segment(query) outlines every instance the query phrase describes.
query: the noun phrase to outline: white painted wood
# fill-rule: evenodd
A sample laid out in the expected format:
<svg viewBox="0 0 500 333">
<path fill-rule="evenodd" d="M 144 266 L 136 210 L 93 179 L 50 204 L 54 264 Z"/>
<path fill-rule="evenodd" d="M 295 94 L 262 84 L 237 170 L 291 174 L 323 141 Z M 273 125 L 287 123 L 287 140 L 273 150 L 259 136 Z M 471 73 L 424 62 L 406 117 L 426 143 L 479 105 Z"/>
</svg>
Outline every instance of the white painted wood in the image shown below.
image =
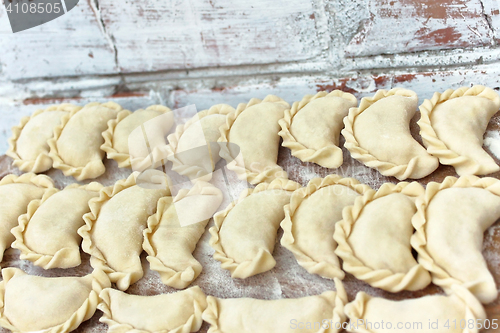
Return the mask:
<svg viewBox="0 0 500 333">
<path fill-rule="evenodd" d="M 111 0 L 99 0 L 99 7 L 107 32 L 113 39 L 118 50 L 118 63 L 123 72 L 139 72 L 250 64 L 277 63 L 306 60 L 319 56 L 328 46 L 321 33 L 321 29 L 317 29 L 313 4 L 309 1 L 274 0 L 276 1 L 256 0 L 249 2 L 237 2 L 229 0 L 191 0 L 187 1 L 171 0 L 148 0 L 123 3 Z"/>
<path fill-rule="evenodd" d="M 488 45 L 492 44 L 492 32 L 484 16 L 481 0 L 459 0 L 455 1 L 441 0 L 428 1 L 408 0 L 399 1 L 385 0 L 383 1 L 368 1 L 365 20 L 360 22 L 359 31 L 352 39 L 346 49 L 346 55 L 351 56 L 367 56 L 371 55 L 405 53 L 426 50 L 439 50 L 457 48 L 463 48 Z"/>
<path fill-rule="evenodd" d="M 63 16 L 39 26 L 13 34 L 3 4 L 0 7 L 0 78 L 11 80 L 24 80 L 32 78 L 39 78 L 105 74 L 116 73 L 113 49 L 101 32 L 94 13 L 86 1 L 80 1 L 76 7 Z"/>
</svg>

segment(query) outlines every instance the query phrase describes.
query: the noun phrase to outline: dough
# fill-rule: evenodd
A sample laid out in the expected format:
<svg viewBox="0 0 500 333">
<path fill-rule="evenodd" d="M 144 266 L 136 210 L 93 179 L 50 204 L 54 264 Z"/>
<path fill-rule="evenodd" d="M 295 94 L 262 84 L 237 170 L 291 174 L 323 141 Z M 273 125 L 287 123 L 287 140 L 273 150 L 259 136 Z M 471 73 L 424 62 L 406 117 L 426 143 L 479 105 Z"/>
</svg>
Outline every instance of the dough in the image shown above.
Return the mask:
<svg viewBox="0 0 500 333">
<path fill-rule="evenodd" d="M 345 274 L 342 270 L 337 256 L 334 252 L 337 246 L 333 238 L 336 223 L 342 219 L 342 209 L 353 204 L 355 199 L 370 189 L 367 185 L 361 184 L 353 178 L 345 178 L 335 175 L 330 175 L 324 178 L 315 178 L 310 181 L 307 186 L 294 192 L 291 197 L 290 204 L 285 206 L 285 219 L 280 223 L 284 233 L 280 243 L 293 253 L 299 264 L 309 272 L 330 279 L 336 278 L 343 279 Z"/>
<path fill-rule="evenodd" d="M 110 288 L 105 289 L 99 294 L 102 301 L 98 307 L 104 314 L 99 320 L 109 326 L 108 332 L 145 332 L 154 333 L 177 332 L 179 333 L 196 332 L 200 329 L 203 322 L 201 316 L 207 305 L 205 295 L 199 287 L 195 286 L 186 290 L 174 293 L 151 296 L 142 296 L 132 295 Z"/>
<path fill-rule="evenodd" d="M 80 251 L 81 238 L 76 232 L 84 223 L 82 216 L 89 211 L 88 200 L 98 196 L 102 185 L 94 182 L 86 185 L 71 184 L 61 191 L 54 188 L 47 191 L 41 200 L 34 200 L 29 203 L 27 213 L 19 216 L 19 225 L 11 230 L 16 239 L 11 246 L 21 251 L 20 258 L 24 260 L 28 260 L 45 269 L 75 267 L 81 264 Z"/>
<path fill-rule="evenodd" d="M 108 158 L 117 161 L 119 168 L 134 167 L 134 171 L 141 171 L 152 164 L 151 157 L 160 154 L 160 150 L 165 149 L 166 143 L 164 136 L 172 128 L 174 121 L 173 114 L 169 108 L 161 105 L 153 105 L 144 109 L 140 109 L 133 112 L 126 110 L 119 111 L 117 118 L 109 121 L 107 130 L 102 133 L 104 141 L 100 148 L 106 152 Z M 157 127 L 161 127 L 163 132 L 156 132 Z M 146 138 L 150 146 L 149 150 L 145 143 Z"/>
<path fill-rule="evenodd" d="M 420 106 L 421 118 L 418 123 L 420 127 L 420 133 L 429 153 L 439 158 L 440 163 L 453 166 L 458 175 L 486 175 L 500 170 L 493 158 L 482 148 L 484 133 L 491 118 L 500 109 L 500 96 L 492 89 L 478 85 L 471 88 L 465 87 L 455 90 L 450 89 L 441 94 L 436 92 L 431 100 L 427 100 Z"/>
<path fill-rule="evenodd" d="M 226 160 L 227 168 L 237 173 L 239 178 L 246 180 L 253 185 L 263 182 L 269 182 L 276 178 L 286 178 L 287 174 L 277 163 L 280 138 L 278 134 L 280 127 L 278 122 L 284 115 L 284 111 L 290 107 L 288 103 L 276 96 L 270 95 L 263 100 L 253 98 L 246 104 L 239 104 L 236 110 L 227 115 L 227 123 L 220 128 L 221 136 L 218 141 L 222 142 L 220 156 Z"/>
<path fill-rule="evenodd" d="M 213 106 L 209 109 L 198 112 L 194 117 L 189 120 L 184 124 L 177 126 L 175 133 L 168 135 L 169 145 L 167 149 L 168 153 L 167 159 L 173 162 L 172 170 L 191 179 L 196 179 L 208 181 L 211 179 L 211 174 L 220 158 L 219 153 L 221 144 L 216 142 L 220 137 L 220 133 L 219 128 L 226 123 L 226 115 L 236 110 L 227 104 L 219 104 Z"/>
<path fill-rule="evenodd" d="M 291 154 L 304 162 L 312 162 L 327 168 L 337 168 L 341 166 L 343 162 L 343 155 L 339 143 L 340 132 L 343 127 L 343 118 L 348 115 L 349 108 L 357 106 L 357 99 L 351 94 L 343 92 L 339 90 L 335 90 L 330 93 L 323 91 L 319 92 L 315 95 L 307 95 L 299 102 L 295 102 L 290 110 L 285 110 L 284 118 L 279 121 L 282 130 L 278 133 L 283 139 L 283 146 L 291 149 Z"/>
<path fill-rule="evenodd" d="M 54 128 L 59 125 L 63 116 L 81 109 L 81 107 L 65 103 L 66 104 L 54 105 L 44 109 L 36 110 L 31 116 L 22 118 L 19 125 L 12 128 L 12 136 L 9 140 L 9 148 L 6 154 L 14 159 L 13 165 L 22 171 L 38 173 L 48 170 L 52 167 L 53 162 L 49 155 L 49 147 L 47 141 L 53 137 Z"/>
<path fill-rule="evenodd" d="M 82 247 L 85 252 L 91 255 L 90 260 L 92 267 L 102 269 L 109 275 L 111 282 L 115 283 L 120 290 L 127 290 L 129 286 L 139 280 L 143 275 L 143 271 L 140 258 L 142 250 L 143 231 L 146 227 L 148 217 L 155 213 L 158 200 L 162 197 L 170 194 L 169 189 L 148 189 L 135 184 L 139 173 L 132 173 L 128 179 L 117 181 L 114 186 L 107 187 L 101 190 L 99 197 L 93 199 L 89 202 L 90 212 L 82 216 L 86 224 L 77 231 L 83 239 Z"/>
<path fill-rule="evenodd" d="M 52 167 L 62 170 L 65 176 L 72 176 L 78 181 L 96 178 L 105 172 L 105 167 L 102 160 L 104 156 L 104 152 L 99 148 L 104 142 L 102 134 L 107 128 L 107 122 L 117 117 L 118 112 L 122 110 L 121 106 L 114 102 L 110 102 L 102 104 L 95 102 L 86 105 L 81 109 L 72 112 L 62 118 L 61 124 L 54 129 L 54 137 L 48 141 L 50 149 L 49 155 L 54 162 Z"/>
<path fill-rule="evenodd" d="M 285 179 L 276 179 L 270 183 L 263 183 L 252 189 L 248 189 L 241 194 L 239 199 L 228 206 L 225 210 L 218 213 L 214 216 L 214 226 L 210 228 L 211 239 L 209 243 L 215 251 L 213 258 L 221 262 L 221 267 L 230 271 L 233 278 L 239 278 L 243 279 L 272 269 L 276 263 L 272 255 L 275 244 L 280 223 L 284 217 L 283 207 L 289 203 L 292 192 L 301 187 L 298 183 Z"/>
<path fill-rule="evenodd" d="M 338 246 L 335 252 L 343 261 L 343 267 L 345 271 L 352 274 L 358 279 L 366 282 L 372 286 L 392 292 L 399 292 L 403 290 L 416 291 L 424 288 L 432 282 L 429 272 L 414 259 L 410 242 L 413 233 L 412 218 L 416 211 L 415 199 L 424 193 L 423 187 L 416 182 L 410 183 L 403 182 L 396 185 L 389 183 L 383 184 L 378 191 L 369 190 L 363 197 L 358 198 L 353 206 L 343 209 L 343 220 L 336 224 L 334 238 L 337 242 Z"/>
<path fill-rule="evenodd" d="M 372 168 L 378 170 L 382 175 L 395 177 L 401 181 L 408 178 L 419 179 L 432 173 L 439 165 L 438 159 L 428 154 L 426 150 L 411 136 L 409 125 L 416 111 L 418 99 L 417 94 L 410 90 L 396 88 L 389 91 L 380 90 L 372 97 L 362 98 L 359 108 L 351 108 L 348 116 L 344 119 L 345 127 L 342 133 L 346 140 L 345 146 L 350 152 L 353 158 Z"/>
<path fill-rule="evenodd" d="M 419 254 L 418 261 L 432 273 L 433 283 L 449 292 L 453 284 L 460 284 L 466 287 L 483 303 L 489 303 L 497 299 L 498 291 L 493 277 L 482 254 L 484 232 L 500 217 L 500 181 L 493 178 L 480 178 L 473 176 L 463 176 L 458 179 L 454 177 L 446 177 L 442 183 L 432 182 L 427 185 L 425 196 L 417 201 L 418 212 L 413 219 L 413 225 L 417 231 L 412 239 L 412 244 Z"/>
</svg>

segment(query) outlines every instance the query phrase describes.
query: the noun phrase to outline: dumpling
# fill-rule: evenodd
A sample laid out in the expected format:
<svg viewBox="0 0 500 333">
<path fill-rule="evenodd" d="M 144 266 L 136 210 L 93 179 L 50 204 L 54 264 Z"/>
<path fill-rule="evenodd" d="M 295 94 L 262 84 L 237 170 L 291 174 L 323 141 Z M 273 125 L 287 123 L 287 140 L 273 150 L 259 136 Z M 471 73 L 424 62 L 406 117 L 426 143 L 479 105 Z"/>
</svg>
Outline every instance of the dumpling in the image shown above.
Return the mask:
<svg viewBox="0 0 500 333">
<path fill-rule="evenodd" d="M 425 332 L 446 333 L 478 333 L 478 328 L 486 318 L 486 314 L 482 305 L 468 290 L 458 285 L 454 285 L 450 296 L 439 295 L 431 295 L 415 299 L 410 299 L 399 301 L 395 301 L 377 297 L 373 297 L 363 292 L 358 293 L 355 300 L 345 306 L 345 312 L 350 321 L 347 326 L 347 331 L 355 333 L 381 333 L 394 332 L 417 333 Z"/>
<path fill-rule="evenodd" d="M 342 270 L 337 256 L 334 252 L 337 246 L 333 238 L 336 223 L 342 219 L 342 211 L 344 207 L 352 205 L 357 197 L 370 190 L 369 186 L 362 184 L 352 178 L 342 178 L 336 175 L 329 175 L 323 179 L 319 178 L 312 179 L 306 187 L 296 190 L 291 197 L 290 204 L 285 206 L 285 217 L 281 224 L 284 233 L 280 243 L 293 253 L 299 264 L 309 272 L 330 279 L 336 278 L 343 279 L 345 274 Z"/>
<path fill-rule="evenodd" d="M 49 156 L 54 160 L 53 167 L 62 170 L 65 176 L 72 176 L 78 181 L 95 178 L 101 175 L 105 172 L 105 167 L 102 160 L 104 156 L 104 152 L 100 148 L 104 141 L 101 133 L 107 129 L 107 122 L 112 119 L 116 118 L 122 107 L 116 103 L 110 102 L 102 104 L 95 102 L 85 105 L 83 108 L 63 117 L 60 125 L 54 128 L 54 137 L 48 141 L 50 148 Z"/>
<path fill-rule="evenodd" d="M 135 165 L 152 164 L 149 150 L 145 143 L 145 139 L 143 129 L 148 135 L 148 140 L 151 147 L 158 149 L 165 148 L 166 144 L 164 136 L 171 128 L 174 122 L 174 117 L 171 109 L 161 105 L 153 105 L 144 109 L 140 109 L 133 112 L 126 110 L 120 111 L 116 119 L 113 119 L 108 122 L 108 129 L 102 133 L 104 141 L 100 148 L 107 153 L 107 158 L 115 160 L 120 168 L 133 167 L 132 161 Z M 162 133 L 151 132 L 152 123 L 147 123 L 154 119 L 155 126 L 161 123 Z M 139 171 L 139 169 L 134 168 L 134 170 Z M 156 150 L 154 154 L 158 153 Z"/>
<path fill-rule="evenodd" d="M 143 248 L 148 254 L 147 259 L 150 263 L 150 268 L 158 272 L 164 284 L 179 289 L 185 288 L 198 277 L 202 270 L 202 265 L 194 258 L 192 254 L 205 230 L 206 225 L 222 202 L 223 196 L 221 191 L 209 183 L 197 181 L 191 190 L 181 189 L 175 198 L 169 197 L 161 198 L 158 202 L 157 212 L 148 219 L 147 227 L 144 231 L 144 239 Z"/>
<path fill-rule="evenodd" d="M 418 210 L 412 221 L 416 231 L 412 239 L 412 245 L 419 254 L 418 262 L 432 273 L 432 282 L 449 292 L 453 284 L 461 284 L 467 288 L 483 303 L 489 303 L 498 298 L 498 291 L 493 277 L 482 254 L 482 249 L 484 232 L 500 217 L 500 181 L 493 178 L 480 178 L 473 176 L 463 176 L 458 179 L 454 177 L 446 177 L 442 183 L 431 182 L 427 186 L 425 196 L 417 200 Z"/>
<path fill-rule="evenodd" d="M 143 238 L 142 233 L 146 226 L 148 217 L 155 213 L 158 200 L 162 197 L 170 194 L 169 189 L 149 189 L 135 184 L 139 173 L 132 173 L 128 179 L 117 181 L 114 186 L 103 188 L 100 192 L 100 196 L 89 201 L 90 212 L 82 216 L 86 224 L 77 231 L 83 239 L 82 247 L 85 252 L 91 255 L 90 262 L 93 268 L 102 269 L 109 275 L 111 282 L 115 283 L 120 290 L 125 290 L 143 276 L 143 271 L 140 258 Z"/>
<path fill-rule="evenodd" d="M 276 179 L 270 183 L 263 183 L 254 188 L 243 191 L 239 199 L 228 206 L 225 210 L 218 213 L 214 216 L 214 226 L 210 228 L 211 239 L 209 243 L 215 251 L 213 258 L 221 262 L 221 267 L 230 271 L 233 278 L 239 278 L 243 279 L 272 269 L 276 263 L 272 255 L 275 244 L 280 223 L 284 217 L 283 207 L 289 203 L 292 192 L 301 187 L 298 183 L 284 179 Z"/>
<path fill-rule="evenodd" d="M 431 100 L 427 100 L 420 106 L 421 118 L 418 123 L 423 141 L 429 153 L 438 158 L 441 164 L 452 165 L 459 175 L 486 175 L 500 170 L 500 168 L 493 159 L 482 147 L 484 133 L 491 118 L 500 109 L 500 96 L 492 89 L 478 85 L 471 88 L 465 87 L 455 90 L 450 89 L 441 94 L 436 92 Z"/>
<path fill-rule="evenodd" d="M 76 232 L 84 223 L 82 216 L 89 211 L 88 200 L 98 196 L 102 185 L 94 182 L 87 185 L 81 186 L 77 184 L 70 185 L 61 191 L 54 188 L 47 191 L 41 200 L 34 200 L 29 203 L 27 213 L 20 216 L 18 220 L 19 225 L 11 230 L 16 239 L 12 244 L 12 247 L 21 250 L 20 259 L 28 260 L 45 269 L 75 267 L 81 264 L 80 251 L 81 238 Z"/>
<path fill-rule="evenodd" d="M 347 272 L 352 274 L 358 279 L 366 282 L 372 286 L 391 292 L 398 292 L 404 290 L 416 291 L 424 288 L 432 282 L 429 272 L 414 259 L 410 242 L 414 230 L 411 220 L 416 211 L 415 199 L 424 193 L 423 187 L 416 182 L 410 183 L 403 182 L 396 185 L 388 183 L 383 184 L 378 191 L 369 190 L 361 197 L 357 198 L 353 206 L 345 208 L 343 212 L 343 220 L 335 225 L 334 239 L 339 244 L 335 252 L 343 261 L 343 269 Z"/>
<path fill-rule="evenodd" d="M 341 281 L 336 279 L 336 291 L 327 291 L 319 295 L 305 297 L 293 299 L 266 300 L 247 298 L 221 299 L 210 296 L 207 297 L 208 306 L 203 315 L 203 320 L 211 324 L 208 333 L 231 333 L 235 332 L 242 333 L 304 333 L 308 332 L 335 333 L 340 332 L 345 321 L 344 306 L 347 302 L 347 296 Z"/>
<path fill-rule="evenodd" d="M 14 159 L 13 165 L 19 168 L 21 171 L 39 173 L 48 170 L 52 167 L 53 162 L 49 155 L 49 147 L 47 141 L 53 137 L 54 128 L 61 124 L 61 118 L 69 113 L 78 111 L 82 107 L 64 103 L 66 104 L 54 105 L 44 109 L 37 110 L 29 117 L 23 117 L 19 125 L 12 128 L 12 136 L 9 140 L 9 148 L 6 154 Z"/>
<path fill-rule="evenodd" d="M 220 156 L 227 161 L 227 168 L 237 173 L 239 178 L 246 180 L 253 185 L 262 182 L 269 182 L 276 178 L 287 178 L 287 174 L 277 163 L 280 138 L 278 134 L 280 127 L 278 122 L 284 115 L 284 111 L 290 108 L 289 104 L 277 96 L 270 95 L 262 100 L 252 98 L 247 104 L 241 103 L 236 110 L 227 115 L 226 124 L 220 127 L 221 136 L 218 141 L 226 144 L 221 145 Z"/>
<path fill-rule="evenodd" d="M 4 268 L 2 272 L 3 280 L 0 284 L 0 326 L 15 332 L 31 332 L 62 333 L 73 331 L 83 322 L 91 318 L 95 312 L 99 299 L 99 294 L 103 288 L 110 287 L 109 278 L 101 271 L 96 271 L 83 277 L 59 277 L 51 278 L 29 275 L 17 268 Z"/>
<path fill-rule="evenodd" d="M 130 332 L 157 333 L 176 332 L 183 333 L 199 331 L 203 322 L 202 319 L 202 314 L 207 305 L 206 297 L 202 290 L 197 286 L 185 290 L 174 293 L 151 296 L 144 296 L 132 295 L 110 288 L 105 289 L 99 294 L 102 301 L 98 307 L 104 314 L 99 320 L 109 326 L 108 332 Z"/>
<path fill-rule="evenodd" d="M 351 94 L 343 92 L 338 89 L 329 93 L 322 91 L 314 95 L 307 95 L 299 102 L 295 102 L 290 110 L 285 110 L 284 118 L 279 121 L 281 128 L 279 134 L 283 139 L 283 146 L 291 149 L 291 154 L 304 162 L 312 162 L 327 168 L 337 168 L 341 166 L 343 162 L 343 155 L 339 143 L 340 132 L 343 127 L 343 118 L 349 113 L 349 108 L 357 106 L 357 99 Z"/>
<path fill-rule="evenodd" d="M 46 191 L 54 187 L 52 180 L 48 177 L 44 175 L 36 175 L 32 173 L 28 173 L 20 176 L 13 175 L 9 175 L 0 180 L 0 261 L 2 260 L 5 250 L 9 248 L 15 239 L 10 230 L 18 225 L 18 217 L 26 213 L 30 202 L 35 199 L 41 199 Z"/>
<path fill-rule="evenodd" d="M 367 166 L 378 170 L 382 175 L 395 177 L 401 181 L 408 178 L 419 179 L 432 173 L 439 165 L 438 159 L 428 154 L 426 150 L 411 136 L 409 125 L 417 109 L 418 98 L 416 93 L 410 90 L 396 88 L 389 91 L 380 90 L 372 97 L 366 97 L 362 99 L 359 107 L 350 109 L 348 116 L 344 118 L 345 128 L 341 131 L 346 140 L 345 145 L 353 157 Z"/>
<path fill-rule="evenodd" d="M 220 133 L 219 128 L 226 123 L 226 115 L 236 110 L 227 104 L 219 104 L 211 107 L 210 109 L 201 111 L 184 124 L 177 126 L 175 133 L 168 136 L 169 145 L 167 149 L 168 153 L 167 159 L 173 162 L 172 170 L 191 179 L 198 179 L 207 181 L 211 178 L 211 174 L 220 158 L 219 153 L 220 147 L 217 141 L 220 137 Z"/>
</svg>

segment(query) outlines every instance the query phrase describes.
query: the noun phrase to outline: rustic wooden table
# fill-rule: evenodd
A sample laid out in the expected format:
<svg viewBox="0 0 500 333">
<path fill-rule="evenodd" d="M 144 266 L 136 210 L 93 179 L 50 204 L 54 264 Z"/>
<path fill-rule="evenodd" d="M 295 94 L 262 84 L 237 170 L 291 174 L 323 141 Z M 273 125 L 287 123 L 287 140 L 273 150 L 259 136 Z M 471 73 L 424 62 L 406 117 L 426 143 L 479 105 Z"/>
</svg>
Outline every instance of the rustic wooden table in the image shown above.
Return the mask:
<svg viewBox="0 0 500 333">
<path fill-rule="evenodd" d="M 193 104 L 200 110 L 218 103 L 236 105 L 253 97 L 263 98 L 268 94 L 276 94 L 291 103 L 318 91 L 340 89 L 352 93 L 359 98 L 373 94 L 376 90 L 403 87 L 416 91 L 421 101 L 449 88 L 481 84 L 500 90 L 500 2 L 492 0 L 371 1 L 367 0 L 297 0 L 253 1 L 251 5 L 237 4 L 229 0 L 192 0 L 185 2 L 150 0 L 123 2 L 107 0 L 82 1 L 72 10 L 58 19 L 26 31 L 12 35 L 4 8 L 0 6 L 0 154 L 6 151 L 10 128 L 36 109 L 55 103 L 69 102 L 83 105 L 88 102 L 114 100 L 132 111 L 155 103 L 177 108 Z M 312 295 L 334 287 L 332 282 L 308 273 L 297 264 L 291 253 L 277 244 L 274 253 L 278 264 L 273 270 L 242 281 L 232 279 L 211 256 L 207 231 L 194 254 L 205 269 L 194 284 L 200 285 L 207 294 L 222 297 L 254 297 L 272 299 Z M 342 168 L 330 170 L 303 163 L 290 155 L 288 149 L 280 148 L 279 163 L 289 172 L 290 178 L 304 185 L 311 179 L 333 173 L 356 178 L 376 189 L 384 182 L 396 182 L 395 178 L 387 178 L 353 160 L 347 151 Z M 19 259 L 17 251 L 10 249 L 1 265 L 21 267 L 29 273 L 50 276 L 83 274 L 89 271 L 88 257 L 84 255 L 84 264 L 75 269 L 45 271 Z M 498 222 L 486 232 L 483 253 L 500 287 L 500 226 Z M 359 290 L 396 300 L 442 292 L 432 285 L 421 292 L 391 294 L 372 288 L 348 275 L 344 282 L 351 301 Z M 162 284 L 157 274 L 150 271 L 144 259 L 145 277 L 128 290 L 132 293 L 147 295 L 174 291 Z M 500 115 L 496 115 L 489 125 L 486 135 L 485 147 L 500 164 Z M 127 176 L 130 171 L 119 169 L 113 161 L 106 161 L 107 173 L 98 179 L 107 186 Z M 98 310 L 94 317 L 80 326 L 79 332 L 105 332 L 107 327 L 98 321 L 100 314 Z M 419 181 L 423 184 L 456 174 L 452 168 L 441 166 L 435 173 Z M 0 175 L 20 172 L 12 167 L 10 157 L 0 156 Z M 51 169 L 47 174 L 54 178 L 59 189 L 74 181 Z M 486 307 L 490 318 L 500 318 L 500 299 Z M 419 141 L 418 130 L 413 120 L 412 133 Z M 235 193 L 242 187 L 233 177 Z"/>
</svg>

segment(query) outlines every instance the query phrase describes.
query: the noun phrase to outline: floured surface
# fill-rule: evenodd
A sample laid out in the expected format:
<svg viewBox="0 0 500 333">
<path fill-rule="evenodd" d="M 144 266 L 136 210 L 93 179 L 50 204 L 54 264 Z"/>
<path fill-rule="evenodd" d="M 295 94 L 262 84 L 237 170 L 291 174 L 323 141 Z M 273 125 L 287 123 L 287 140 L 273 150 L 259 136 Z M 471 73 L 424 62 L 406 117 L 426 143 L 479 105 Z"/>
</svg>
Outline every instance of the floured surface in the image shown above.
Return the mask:
<svg viewBox="0 0 500 333">
<path fill-rule="evenodd" d="M 334 282 L 311 274 L 298 265 L 292 254 L 280 245 L 281 230 L 273 254 L 277 262 L 276 267 L 270 271 L 244 280 L 232 280 L 228 271 L 221 269 L 219 262 L 212 258 L 213 251 L 208 243 L 210 236 L 207 230 L 214 224 L 211 220 L 193 256 L 203 264 L 203 271 L 193 285 L 199 285 L 206 294 L 223 298 L 238 297 L 251 297 L 263 299 L 293 298 L 319 294 L 326 290 L 334 289 Z M 288 149 L 281 147 L 278 162 L 289 174 L 289 178 L 305 185 L 310 179 L 336 173 L 346 177 L 353 177 L 377 190 L 385 182 L 398 183 L 395 178 L 381 176 L 377 171 L 368 168 L 350 157 L 349 153 L 344 149 L 344 163 L 339 169 L 326 169 L 311 163 L 304 163 L 291 156 Z M 82 266 L 66 270 L 58 269 L 46 271 L 20 259 L 17 250 L 8 249 L 1 267 L 20 267 L 30 274 L 49 276 L 82 276 L 91 271 L 88 255 L 84 254 Z M 424 290 L 413 292 L 404 292 L 393 294 L 371 287 L 347 273 L 344 285 L 351 301 L 358 291 L 364 291 L 371 295 L 394 299 L 412 298 L 442 292 L 439 288 L 432 285 Z M 494 275 L 498 286 L 500 286 L 500 223 L 498 222 L 485 233 L 484 248 L 483 252 L 490 268 Z M 163 285 L 157 273 L 149 270 L 149 265 L 143 253 L 142 261 L 145 272 L 144 277 L 128 289 L 127 293 L 145 295 L 175 292 L 175 289 Z M 214 185 L 224 190 L 225 194 L 224 202 L 219 209 L 225 208 L 231 200 L 236 199 L 247 184 L 237 180 L 234 174 L 227 171 L 218 171 L 213 180 Z M 132 172 L 127 169 L 119 169 L 114 161 L 106 160 L 107 172 L 96 180 L 107 186 L 112 185 L 116 180 L 125 178 Z M 500 144 L 498 133 L 500 126 L 500 113 L 491 120 L 487 132 L 490 140 L 485 142 L 485 147 L 500 164 L 495 146 Z M 106 332 L 107 326 L 99 322 L 101 312 L 97 311 L 91 320 L 83 323 L 75 332 Z M 423 184 L 433 181 L 442 181 L 447 175 L 457 176 L 452 167 L 440 166 L 432 175 L 418 181 Z M 59 170 L 49 170 L 46 174 L 54 179 L 57 187 L 61 188 L 76 181 L 72 178 L 63 176 Z M 9 173 L 20 174 L 19 170 L 11 168 L 11 159 L 5 156 L 0 156 L 0 178 Z M 486 307 L 490 319 L 500 319 L 500 299 Z M 412 133 L 419 141 L 418 130 L 415 121 L 419 115 L 412 122 Z M 175 180 L 176 188 L 190 186 L 180 178 Z M 199 332 L 206 332 L 209 326 L 205 323 Z M 500 172 L 489 176 L 500 178 Z"/>
</svg>

